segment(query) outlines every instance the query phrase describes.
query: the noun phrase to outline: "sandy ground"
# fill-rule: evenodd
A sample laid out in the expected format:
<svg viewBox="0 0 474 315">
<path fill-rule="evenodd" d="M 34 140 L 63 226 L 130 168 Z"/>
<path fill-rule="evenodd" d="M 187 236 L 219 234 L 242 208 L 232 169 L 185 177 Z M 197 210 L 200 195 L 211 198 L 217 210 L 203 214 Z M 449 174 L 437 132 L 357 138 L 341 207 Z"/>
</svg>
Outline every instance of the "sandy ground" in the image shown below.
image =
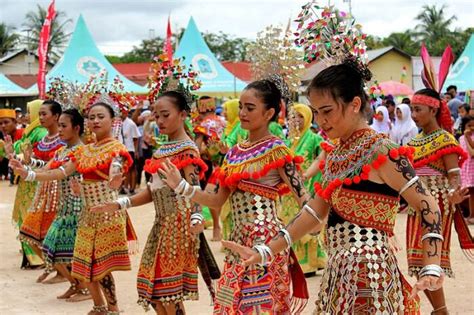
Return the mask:
<svg viewBox="0 0 474 315">
<path fill-rule="evenodd" d="M 40 271 L 20 270 L 21 256 L 19 252 L 19 243 L 16 238 L 17 234 L 11 223 L 11 215 L 16 187 L 8 187 L 8 183 L 3 180 L 0 184 L 0 250 L 2 255 L 0 260 L 0 314 L 86 314 L 91 308 L 91 301 L 76 303 L 69 303 L 56 299 L 56 296 L 64 292 L 68 287 L 67 283 L 49 285 L 35 283 L 35 279 L 39 276 Z M 474 314 L 474 265 L 469 263 L 460 250 L 455 233 L 452 242 L 452 263 L 456 278 L 445 280 L 445 288 L 450 314 Z M 135 285 L 140 255 L 132 256 L 132 271 L 114 273 L 117 285 L 119 306 L 125 314 L 140 314 L 144 313 L 143 309 L 136 304 L 137 296 Z M 154 218 L 154 207 L 150 204 L 129 211 L 141 244 L 143 246 Z M 210 298 L 204 283 L 200 277 L 199 281 L 200 301 L 185 302 L 187 313 L 195 315 L 212 313 Z M 303 314 L 310 314 L 314 308 L 314 301 L 317 294 L 321 277 L 319 276 L 308 278 L 308 286 L 310 291 L 311 299 Z M 405 226 L 406 216 L 402 214 L 398 218 L 396 228 L 398 239 L 402 245 L 405 241 Z M 222 266 L 223 257 L 219 243 L 211 242 L 211 246 L 218 262 Z M 406 259 L 404 251 L 398 253 L 398 258 L 402 271 L 406 274 Z M 431 308 L 426 298 L 422 295 L 422 314 L 429 314 Z M 212 231 L 206 230 L 206 236 L 210 239 Z M 410 282 L 415 282 L 411 277 Z"/>
</svg>

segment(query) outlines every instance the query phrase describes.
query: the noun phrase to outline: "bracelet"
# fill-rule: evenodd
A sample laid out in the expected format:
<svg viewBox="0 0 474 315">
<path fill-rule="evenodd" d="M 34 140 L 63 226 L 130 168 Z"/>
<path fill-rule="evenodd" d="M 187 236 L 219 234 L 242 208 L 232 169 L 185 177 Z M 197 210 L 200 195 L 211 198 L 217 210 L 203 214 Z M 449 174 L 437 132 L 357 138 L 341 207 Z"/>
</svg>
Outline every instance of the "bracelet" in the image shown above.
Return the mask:
<svg viewBox="0 0 474 315">
<path fill-rule="evenodd" d="M 419 278 L 420 278 L 427 275 L 438 277 L 438 278 L 441 277 L 442 272 L 443 272 L 442 268 L 438 265 L 434 264 L 430 264 L 425 266 L 420 270 L 419 274 Z"/>
<path fill-rule="evenodd" d="M 201 224 L 203 222 L 204 218 L 202 214 L 197 212 L 195 213 L 193 213 L 190 218 L 191 220 L 191 225 L 193 226 L 197 224 Z"/>
<path fill-rule="evenodd" d="M 457 167 L 458 168 L 453 168 L 448 170 L 447 172 L 448 174 L 456 172 L 461 172 L 461 168 Z"/>
<path fill-rule="evenodd" d="M 259 253 L 262 259 L 261 264 L 261 265 L 265 266 L 269 264 L 273 259 L 274 255 L 271 249 L 267 245 L 263 244 L 258 244 L 253 246 L 253 248 Z"/>
<path fill-rule="evenodd" d="M 119 208 L 122 210 L 127 209 L 131 207 L 131 201 L 129 197 L 121 197 L 116 200 L 116 201 L 119 205 Z"/>
<path fill-rule="evenodd" d="M 307 211 L 310 215 L 311 215 L 320 223 L 322 223 L 322 220 L 321 219 L 315 211 L 307 204 L 306 203 L 303 207 L 303 210 Z"/>
<path fill-rule="evenodd" d="M 31 182 L 35 180 L 36 176 L 36 174 L 33 170 L 29 170 L 27 175 L 25 179 L 25 181 Z"/>
<path fill-rule="evenodd" d="M 119 162 L 115 161 L 111 163 L 112 168 L 113 167 L 116 167 L 122 169 L 122 164 Z"/>
<path fill-rule="evenodd" d="M 291 236 L 287 230 L 283 228 L 279 232 L 279 234 L 283 235 L 284 238 L 287 243 L 287 248 L 290 248 L 292 245 L 292 240 Z"/>
<path fill-rule="evenodd" d="M 61 171 L 65 178 L 67 178 L 68 177 L 65 169 L 64 166 L 60 166 L 58 169 Z"/>
<path fill-rule="evenodd" d="M 180 194 L 180 196 L 183 192 L 185 188 L 187 182 L 183 179 L 182 178 L 178 185 L 174 190 L 176 194 Z"/>
<path fill-rule="evenodd" d="M 423 242 L 425 239 L 430 238 L 441 239 L 439 240 L 444 241 L 444 239 L 442 235 L 438 233 L 436 233 L 430 232 L 432 233 L 427 233 L 422 236 L 421 241 Z"/>
<path fill-rule="evenodd" d="M 416 176 L 411 179 L 403 186 L 399 192 L 399 195 L 401 195 L 417 181 L 420 179 L 418 178 L 420 177 Z"/>
</svg>

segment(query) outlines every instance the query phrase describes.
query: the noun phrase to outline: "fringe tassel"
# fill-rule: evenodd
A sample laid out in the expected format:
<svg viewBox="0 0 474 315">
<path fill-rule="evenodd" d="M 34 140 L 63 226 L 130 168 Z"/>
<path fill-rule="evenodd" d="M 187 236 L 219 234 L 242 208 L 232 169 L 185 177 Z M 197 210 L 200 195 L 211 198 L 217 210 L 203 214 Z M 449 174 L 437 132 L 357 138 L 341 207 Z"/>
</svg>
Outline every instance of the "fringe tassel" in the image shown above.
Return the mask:
<svg viewBox="0 0 474 315">
<path fill-rule="evenodd" d="M 469 261 L 469 262 L 474 263 L 474 250 L 472 249 L 463 249 L 462 251 L 465 256 Z"/>
<path fill-rule="evenodd" d="M 305 299 L 292 297 L 291 301 L 290 302 L 290 306 L 291 314 L 301 314 L 307 305 L 308 301 L 308 299 Z"/>
</svg>

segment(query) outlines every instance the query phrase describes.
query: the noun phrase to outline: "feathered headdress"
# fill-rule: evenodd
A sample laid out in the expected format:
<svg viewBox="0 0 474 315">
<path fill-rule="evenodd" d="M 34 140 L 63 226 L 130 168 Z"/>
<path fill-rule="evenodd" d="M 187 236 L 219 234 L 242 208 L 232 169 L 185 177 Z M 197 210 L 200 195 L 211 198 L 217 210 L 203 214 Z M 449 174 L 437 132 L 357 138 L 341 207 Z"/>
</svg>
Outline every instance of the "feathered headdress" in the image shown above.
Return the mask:
<svg viewBox="0 0 474 315">
<path fill-rule="evenodd" d="M 167 91 L 176 91 L 182 93 L 186 99 L 189 107 L 197 99 L 197 95 L 191 92 L 200 89 L 202 83 L 197 78 L 197 72 L 193 71 L 191 66 L 188 68 L 183 64 L 181 59 L 177 59 L 169 60 L 167 54 L 164 54 L 154 57 L 151 66 L 151 74 L 148 78 L 148 86 L 150 90 L 148 96 L 150 103 L 154 103 L 161 94 Z"/>
<path fill-rule="evenodd" d="M 428 88 L 439 94 L 446 79 L 449 72 L 449 69 L 454 60 L 454 56 L 451 47 L 448 45 L 444 51 L 441 60 L 437 78 L 434 65 L 424 43 L 421 44 L 421 57 L 423 64 L 423 68 L 421 74 L 422 81 L 426 88 Z M 440 126 L 451 133 L 453 124 L 448 106 L 447 106 L 446 101 L 437 99 L 426 95 L 416 94 L 416 92 L 411 101 L 412 104 L 419 104 L 439 109 L 439 114 L 437 120 Z"/>
</svg>

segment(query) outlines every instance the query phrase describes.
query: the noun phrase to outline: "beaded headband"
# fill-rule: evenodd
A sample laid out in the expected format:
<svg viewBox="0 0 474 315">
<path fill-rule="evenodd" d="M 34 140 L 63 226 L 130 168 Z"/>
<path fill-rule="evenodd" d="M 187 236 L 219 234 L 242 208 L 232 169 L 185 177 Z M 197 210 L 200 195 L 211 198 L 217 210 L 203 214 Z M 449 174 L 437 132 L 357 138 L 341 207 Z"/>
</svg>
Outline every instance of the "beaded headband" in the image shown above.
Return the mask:
<svg viewBox="0 0 474 315">
<path fill-rule="evenodd" d="M 437 99 L 426 95 L 416 94 L 412 97 L 411 103 L 414 104 L 422 105 L 431 107 L 435 108 L 439 108 L 440 106 L 440 100 Z"/>
</svg>

